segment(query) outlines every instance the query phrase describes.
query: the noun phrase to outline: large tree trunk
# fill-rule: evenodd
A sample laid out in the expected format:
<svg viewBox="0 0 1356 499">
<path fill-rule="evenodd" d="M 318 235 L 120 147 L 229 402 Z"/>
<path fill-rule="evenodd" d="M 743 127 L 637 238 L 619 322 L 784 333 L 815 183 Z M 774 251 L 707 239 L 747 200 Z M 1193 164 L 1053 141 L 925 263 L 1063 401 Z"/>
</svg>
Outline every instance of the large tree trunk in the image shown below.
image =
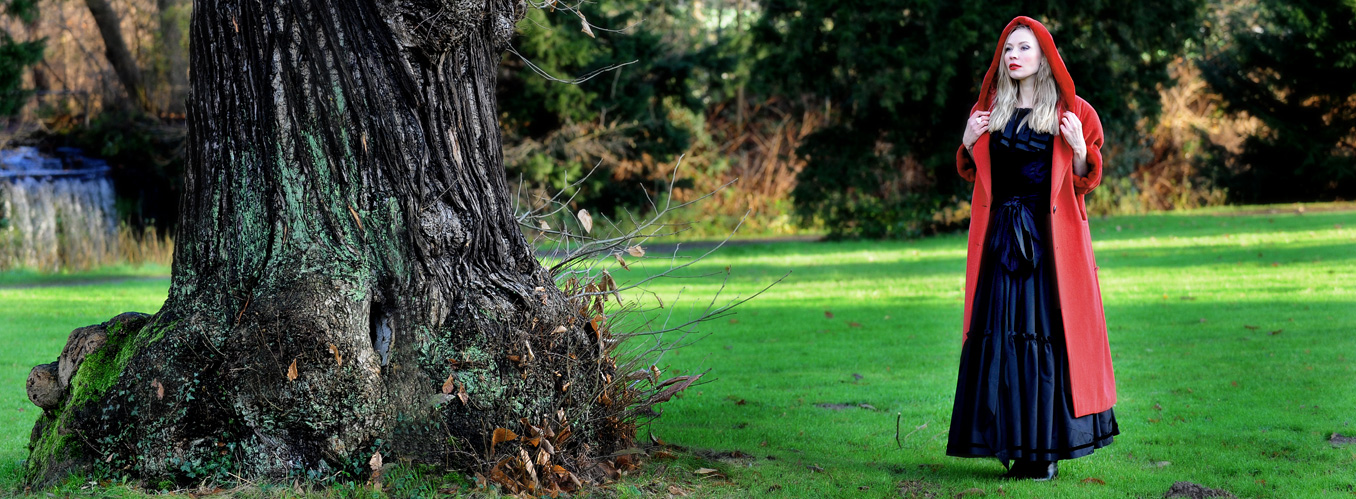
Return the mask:
<svg viewBox="0 0 1356 499">
<path fill-rule="evenodd" d="M 131 101 L 143 109 L 147 109 L 147 100 L 142 85 L 142 81 L 138 65 L 128 49 L 121 32 L 120 20 L 107 0 L 86 0 L 86 4 L 99 30 L 105 46 L 105 54 Z"/>
<path fill-rule="evenodd" d="M 577 473 L 589 472 L 587 456 L 610 452 L 634 433 L 602 390 L 613 378 L 604 335 L 593 328 L 535 259 L 513 216 L 502 164 L 494 88 L 499 56 L 526 7 L 521 1 L 454 2 L 450 0 L 227 0 L 200 3 L 192 10 L 188 172 L 168 301 L 154 317 L 121 316 L 75 344 L 61 357 L 74 373 L 34 429 L 27 480 L 50 483 L 71 469 L 94 466 L 183 483 L 228 473 L 268 478 L 362 472 L 374 453 L 471 468 L 529 452 Z M 499 427 L 540 441 L 492 442 Z"/>
</svg>

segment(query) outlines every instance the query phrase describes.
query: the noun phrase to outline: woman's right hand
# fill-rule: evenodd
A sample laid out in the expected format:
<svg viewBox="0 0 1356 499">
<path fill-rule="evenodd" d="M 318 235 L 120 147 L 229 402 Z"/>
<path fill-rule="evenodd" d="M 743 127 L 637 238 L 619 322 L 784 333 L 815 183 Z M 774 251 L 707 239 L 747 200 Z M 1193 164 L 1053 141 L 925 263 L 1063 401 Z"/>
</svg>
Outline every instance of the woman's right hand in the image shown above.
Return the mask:
<svg viewBox="0 0 1356 499">
<path fill-rule="evenodd" d="M 967 149 L 971 149 L 981 135 L 988 132 L 989 120 L 990 112 L 980 110 L 973 113 L 968 119 L 963 138 L 963 144 Z"/>
</svg>

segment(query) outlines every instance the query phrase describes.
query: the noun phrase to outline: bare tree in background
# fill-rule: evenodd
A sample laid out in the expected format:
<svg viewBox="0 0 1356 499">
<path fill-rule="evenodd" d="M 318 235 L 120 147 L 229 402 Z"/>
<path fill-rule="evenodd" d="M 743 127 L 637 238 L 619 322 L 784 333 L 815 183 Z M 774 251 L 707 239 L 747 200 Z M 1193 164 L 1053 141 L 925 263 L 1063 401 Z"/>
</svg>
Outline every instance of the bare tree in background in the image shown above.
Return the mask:
<svg viewBox="0 0 1356 499">
<path fill-rule="evenodd" d="M 150 105 L 144 90 L 141 73 L 136 60 L 130 52 L 124 39 L 118 14 L 106 0 L 84 0 L 99 30 L 105 47 L 105 55 L 112 66 L 130 101 L 142 109 L 149 109 Z"/>
</svg>

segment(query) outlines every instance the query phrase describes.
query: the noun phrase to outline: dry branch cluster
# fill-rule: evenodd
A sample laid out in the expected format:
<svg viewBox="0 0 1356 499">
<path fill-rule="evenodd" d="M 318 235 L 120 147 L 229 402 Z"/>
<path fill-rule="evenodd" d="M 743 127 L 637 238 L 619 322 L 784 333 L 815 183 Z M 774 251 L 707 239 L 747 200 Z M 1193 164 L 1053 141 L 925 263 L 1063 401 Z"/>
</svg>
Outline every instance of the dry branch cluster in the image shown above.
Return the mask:
<svg viewBox="0 0 1356 499">
<path fill-rule="evenodd" d="M 1221 112 L 1222 98 L 1211 92 L 1194 63 L 1180 58 L 1169 67 L 1179 84 L 1161 90 L 1162 115 L 1152 134 L 1151 159 L 1138 166 L 1132 176 L 1139 188 L 1139 200 L 1145 209 L 1156 210 L 1182 209 L 1224 204 L 1227 193 L 1210 183 L 1200 168 L 1203 142 L 1214 144 L 1235 155 L 1241 152 L 1246 138 L 1263 133 L 1261 121 L 1251 117 L 1233 117 Z"/>
<path fill-rule="evenodd" d="M 660 415 L 656 407 L 697 383 L 704 374 L 665 377 L 659 363 L 665 353 L 688 343 L 696 325 L 722 316 L 752 296 L 720 302 L 719 293 L 690 319 L 674 320 L 674 306 L 645 287 L 656 279 L 676 276 L 706 255 L 684 260 L 675 253 L 661 269 L 628 282 L 617 277 L 629 274 L 631 266 L 659 259 L 642 247 L 645 241 L 682 230 L 666 219 L 685 204 L 652 205 L 652 217 L 626 220 L 631 229 L 622 231 L 619 224 L 603 216 L 598 225 L 587 209 L 571 210 L 571 199 L 559 194 L 553 198 L 532 200 L 538 208 L 518 215 L 519 224 L 534 237 L 533 246 L 550 248 L 539 253 L 569 301 L 569 306 L 584 320 L 583 330 L 600 351 L 597 357 L 570 354 L 566 369 L 595 373 L 597 383 L 588 381 L 589 387 L 558 386 L 562 392 L 589 388 L 588 402 L 592 407 L 589 430 L 612 448 L 609 454 L 597 456 L 590 452 L 573 453 L 573 462 L 562 462 L 557 451 L 576 444 L 570 440 L 573 431 L 561 411 L 553 418 L 545 418 L 537 425 L 524 418 L 513 428 L 495 428 L 489 437 L 490 451 L 483 461 L 486 472 L 477 476 L 481 483 L 495 483 L 511 494 L 540 495 L 574 491 L 584 482 L 613 479 L 638 465 L 645 451 L 637 447 L 634 438 L 637 427 Z M 530 349 L 510 355 L 509 360 L 522 364 L 541 354 Z M 560 325 L 550 334 L 563 336 L 570 329 Z M 549 351 L 558 352 L 558 346 L 547 344 Z"/>
</svg>

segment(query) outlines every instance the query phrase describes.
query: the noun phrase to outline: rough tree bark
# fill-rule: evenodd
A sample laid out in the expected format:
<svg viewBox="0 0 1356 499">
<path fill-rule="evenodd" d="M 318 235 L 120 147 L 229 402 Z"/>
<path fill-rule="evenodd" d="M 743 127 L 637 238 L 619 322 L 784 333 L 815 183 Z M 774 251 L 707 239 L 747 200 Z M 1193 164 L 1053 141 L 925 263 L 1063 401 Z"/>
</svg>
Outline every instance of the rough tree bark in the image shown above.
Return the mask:
<svg viewBox="0 0 1356 499">
<path fill-rule="evenodd" d="M 582 477 L 592 473 L 590 459 L 629 444 L 633 431 L 605 390 L 615 384 L 603 333 L 558 289 L 515 224 L 502 163 L 494 88 L 498 60 L 526 6 L 516 0 L 220 0 L 195 5 L 191 30 L 190 149 L 171 287 L 166 305 L 153 316 L 127 314 L 75 336 L 57 366 L 39 366 L 29 384 L 58 382 L 59 401 L 44 399 L 45 411 L 33 431 L 25 478 L 31 483 L 51 483 L 73 470 L 99 469 L 185 483 L 227 474 L 278 479 L 363 472 L 375 453 L 496 473 L 537 463 L 542 488 L 561 475 L 555 464 Z M 74 373 L 63 384 L 64 365 Z"/>
<path fill-rule="evenodd" d="M 138 65 L 128 49 L 121 32 L 120 22 L 116 13 L 106 0 L 86 0 L 86 4 L 99 30 L 105 46 L 105 55 L 132 102 L 144 109 L 148 108 L 145 94 L 142 88 L 142 81 Z"/>
</svg>

